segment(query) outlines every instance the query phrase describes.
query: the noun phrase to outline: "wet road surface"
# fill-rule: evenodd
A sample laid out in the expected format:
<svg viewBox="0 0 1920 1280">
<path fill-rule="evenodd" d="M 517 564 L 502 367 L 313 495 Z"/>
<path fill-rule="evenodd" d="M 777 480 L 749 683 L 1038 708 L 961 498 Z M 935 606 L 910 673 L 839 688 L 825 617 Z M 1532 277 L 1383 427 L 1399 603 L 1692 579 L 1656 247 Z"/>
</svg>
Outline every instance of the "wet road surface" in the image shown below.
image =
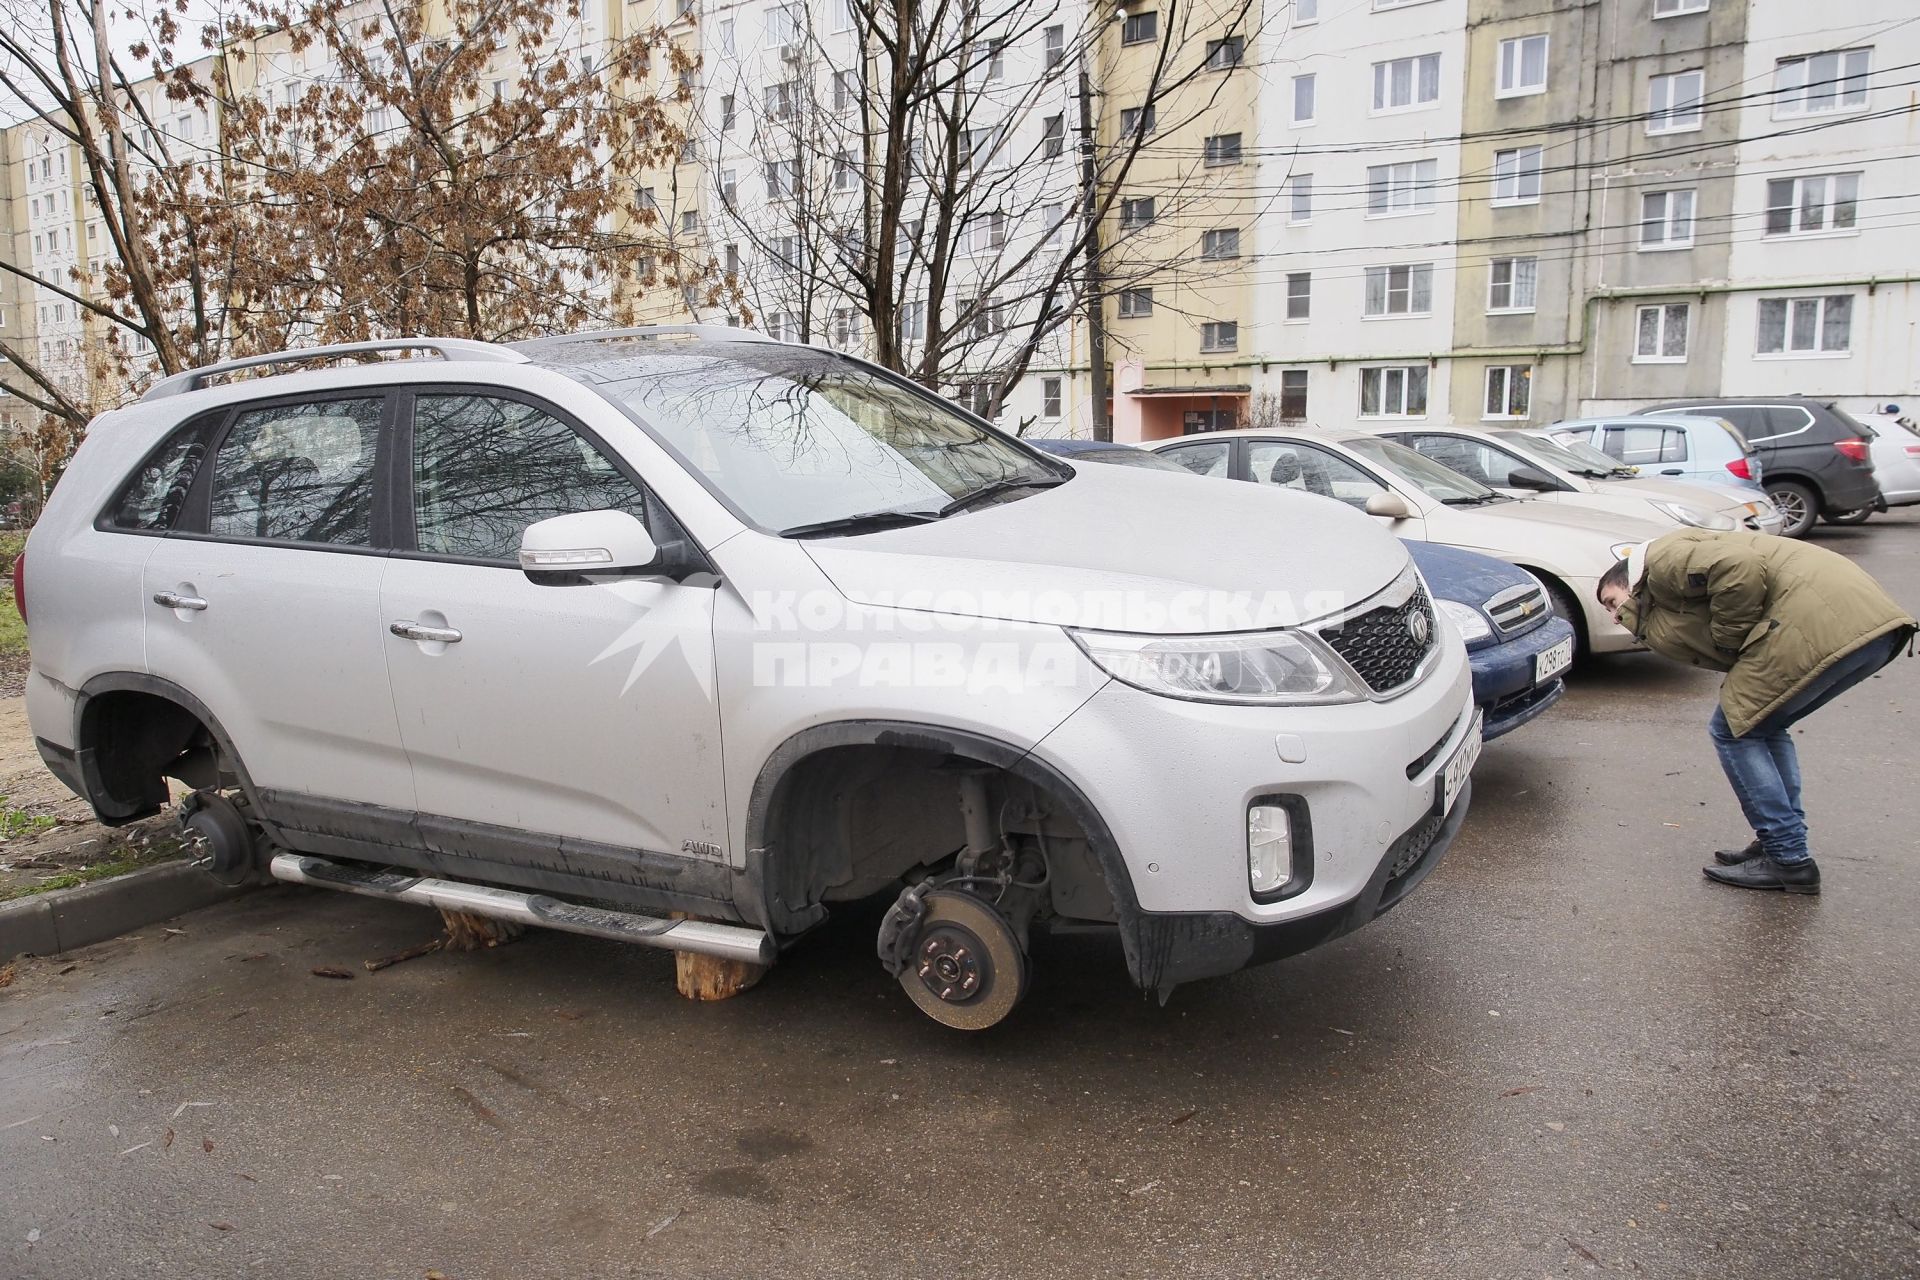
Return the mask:
<svg viewBox="0 0 1920 1280">
<path fill-rule="evenodd" d="M 1914 875 L 1920 662 L 1903 661 L 1804 725 L 1803 761 L 1825 896 L 1793 900 L 1711 886 L 1697 870 L 1716 843 L 1745 838 L 1703 731 L 1715 680 L 1641 655 L 1602 663 L 1545 719 L 1486 749 L 1464 835 L 1419 893 L 1385 919 L 1314 954 L 1178 992 L 1164 1010 L 1128 986 L 1117 952 L 1089 939 L 1038 945 L 1035 990 L 1005 1026 L 969 1039 L 921 1018 L 872 960 L 871 917 L 841 920 L 738 1000 L 698 1007 L 674 996 L 670 956 L 552 933 L 479 956 L 430 955 L 369 975 L 359 965 L 431 937 L 430 912 L 280 887 L 63 958 L 27 961 L 0 1000 L 0 1277 L 374 1277 L 867 1276 L 1809 1277 L 1920 1276 L 1920 888 Z M 1920 516 L 1898 515 L 1818 537 L 1866 564 L 1909 606 L 1920 605 Z M 311 976 L 323 964 L 352 969 L 351 982 Z"/>
</svg>

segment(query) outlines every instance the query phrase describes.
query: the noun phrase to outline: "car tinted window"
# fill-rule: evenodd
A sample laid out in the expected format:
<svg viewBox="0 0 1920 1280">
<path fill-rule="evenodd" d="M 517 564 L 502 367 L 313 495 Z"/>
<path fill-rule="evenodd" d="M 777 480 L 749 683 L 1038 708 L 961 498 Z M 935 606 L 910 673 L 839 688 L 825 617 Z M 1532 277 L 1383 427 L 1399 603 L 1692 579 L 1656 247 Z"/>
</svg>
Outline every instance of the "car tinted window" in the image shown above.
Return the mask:
<svg viewBox="0 0 1920 1280">
<path fill-rule="evenodd" d="M 412 449 L 415 544 L 422 552 L 515 563 L 522 533 L 528 525 L 559 515 L 606 509 L 626 511 L 645 521 L 645 504 L 638 487 L 571 426 L 532 404 L 490 396 L 465 394 L 427 394 L 415 399 Z"/>
<path fill-rule="evenodd" d="M 1249 446 L 1249 464 L 1252 477 L 1257 482 L 1333 498 L 1362 509 L 1371 496 L 1385 491 L 1383 486 L 1349 461 L 1322 449 L 1291 443 L 1256 441 Z"/>
<path fill-rule="evenodd" d="M 209 423 L 203 420 L 176 431 L 143 460 L 127 481 L 106 514 L 105 523 L 112 528 L 127 530 L 163 531 L 173 528 L 186 502 L 199 463 L 205 455 Z"/>
<path fill-rule="evenodd" d="M 1748 435 L 1777 436 L 1800 432 L 1812 423 L 1813 415 L 1803 407 L 1795 405 L 1767 406 L 1764 410 L 1748 410 L 1748 412 L 1760 412 L 1764 414 L 1764 426 L 1756 431 L 1749 431 Z"/>
<path fill-rule="evenodd" d="M 1229 475 L 1231 446 L 1227 441 L 1211 441 L 1202 443 L 1175 446 L 1159 451 L 1160 456 L 1168 458 L 1194 474 L 1204 476 L 1225 477 Z"/>
<path fill-rule="evenodd" d="M 209 532 L 216 536 L 341 545 L 370 545 L 375 458 L 384 401 L 379 396 L 273 406 L 240 412 L 221 444 L 214 463 Z"/>
</svg>

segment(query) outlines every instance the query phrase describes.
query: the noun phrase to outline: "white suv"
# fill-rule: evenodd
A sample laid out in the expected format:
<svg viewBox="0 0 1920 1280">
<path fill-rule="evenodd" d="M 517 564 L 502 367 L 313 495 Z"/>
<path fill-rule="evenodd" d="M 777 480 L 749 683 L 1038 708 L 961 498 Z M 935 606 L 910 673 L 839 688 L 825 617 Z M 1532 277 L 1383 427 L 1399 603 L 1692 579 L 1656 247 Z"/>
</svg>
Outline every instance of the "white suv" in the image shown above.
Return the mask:
<svg viewBox="0 0 1920 1280">
<path fill-rule="evenodd" d="M 170 777 L 190 789 L 182 809 L 223 878 L 274 877 L 764 964 L 822 922 L 833 904 L 897 893 L 878 936 L 881 959 L 932 1017 L 972 1029 L 1004 1018 L 1026 986 L 1029 929 L 1105 927 L 1118 936 L 1134 981 L 1153 992 L 1308 948 L 1358 926 L 1395 904 L 1433 867 L 1463 821 L 1479 738 L 1464 650 L 1396 540 L 1359 513 L 1319 498 L 1050 459 L 895 375 L 845 356 L 723 329 L 659 328 L 496 345 L 432 339 L 286 353 L 177 375 L 93 424 L 29 541 L 22 583 L 34 654 L 28 708 L 45 762 L 110 824 L 168 805 Z M 315 358 L 327 367 L 236 378 Z"/>
</svg>

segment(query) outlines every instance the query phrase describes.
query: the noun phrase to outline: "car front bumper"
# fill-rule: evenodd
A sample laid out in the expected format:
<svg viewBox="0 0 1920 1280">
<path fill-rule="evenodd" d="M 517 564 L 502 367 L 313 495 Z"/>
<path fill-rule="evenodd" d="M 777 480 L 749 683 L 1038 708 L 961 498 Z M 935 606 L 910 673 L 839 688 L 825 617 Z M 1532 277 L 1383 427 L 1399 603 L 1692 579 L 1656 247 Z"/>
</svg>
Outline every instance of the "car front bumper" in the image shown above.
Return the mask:
<svg viewBox="0 0 1920 1280">
<path fill-rule="evenodd" d="M 1445 767 L 1465 746 L 1476 725 L 1469 662 L 1450 629 L 1432 668 L 1416 687 L 1390 700 L 1307 707 L 1253 707 L 1173 700 L 1110 681 L 1035 748 L 1035 755 L 1071 780 L 1097 806 L 1124 866 L 1138 911 L 1121 913 L 1130 969 L 1137 984 L 1152 991 L 1304 949 L 1355 927 L 1403 898 L 1441 855 L 1469 802 L 1464 787 L 1446 812 L 1438 812 Z M 1277 901 L 1256 901 L 1248 882 L 1248 807 L 1275 795 L 1295 798 L 1306 809 L 1296 859 L 1296 888 Z M 1418 844 L 1417 857 L 1393 874 Z"/>
<path fill-rule="evenodd" d="M 1564 695 L 1564 683 L 1559 673 L 1542 682 L 1535 679 L 1538 655 L 1573 637 L 1572 625 L 1555 616 L 1521 636 L 1469 651 L 1475 701 L 1484 711 L 1483 738 L 1490 741 L 1525 724 L 1546 711 Z"/>
</svg>

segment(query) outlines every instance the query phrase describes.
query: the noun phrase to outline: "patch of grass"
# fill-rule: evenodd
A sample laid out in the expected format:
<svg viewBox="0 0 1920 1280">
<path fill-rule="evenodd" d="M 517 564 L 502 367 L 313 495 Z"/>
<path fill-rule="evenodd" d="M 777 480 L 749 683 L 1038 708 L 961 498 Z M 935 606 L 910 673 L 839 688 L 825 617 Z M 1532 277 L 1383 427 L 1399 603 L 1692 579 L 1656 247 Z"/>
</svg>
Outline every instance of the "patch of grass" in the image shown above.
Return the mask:
<svg viewBox="0 0 1920 1280">
<path fill-rule="evenodd" d="M 0 575 L 0 657 L 26 653 L 28 648 L 26 625 L 15 606 L 11 572 L 14 561 L 24 548 L 27 532 L 20 530 L 0 530 L 0 568 L 6 571 Z"/>
<path fill-rule="evenodd" d="M 0 808 L 0 842 L 34 834 L 48 829 L 56 825 L 56 819 L 50 816 L 30 814 L 24 811 L 11 808 Z M 7 797 L 0 795 L 0 806 L 4 806 Z"/>
<path fill-rule="evenodd" d="M 57 889 L 64 889 L 125 874 L 142 868 L 176 860 L 184 854 L 180 842 L 172 840 L 156 840 L 150 846 L 138 850 L 124 846 L 113 850 L 108 860 L 92 864 L 69 873 L 52 877 L 37 884 L 20 886 L 10 889 L 0 888 L 0 902 L 14 900 Z"/>
</svg>

